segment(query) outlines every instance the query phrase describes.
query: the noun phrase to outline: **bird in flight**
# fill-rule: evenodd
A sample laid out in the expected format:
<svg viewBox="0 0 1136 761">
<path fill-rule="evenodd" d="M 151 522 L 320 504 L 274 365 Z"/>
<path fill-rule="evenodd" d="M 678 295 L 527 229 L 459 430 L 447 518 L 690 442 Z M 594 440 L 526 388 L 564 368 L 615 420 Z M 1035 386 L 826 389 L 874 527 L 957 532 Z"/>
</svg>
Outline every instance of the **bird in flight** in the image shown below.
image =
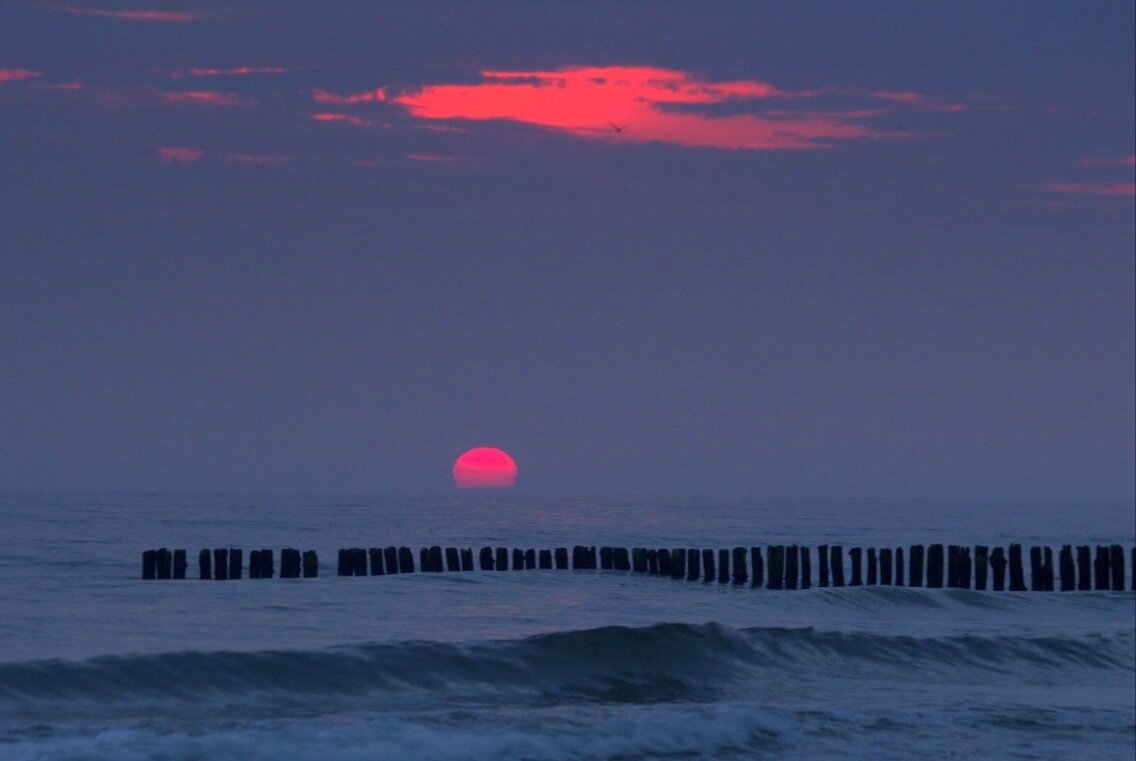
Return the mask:
<svg viewBox="0 0 1136 761">
<path fill-rule="evenodd" d="M 609 124 L 613 129 L 617 133 L 621 133 L 625 129 L 626 125 L 621 126 L 613 122 L 609 122 Z"/>
</svg>

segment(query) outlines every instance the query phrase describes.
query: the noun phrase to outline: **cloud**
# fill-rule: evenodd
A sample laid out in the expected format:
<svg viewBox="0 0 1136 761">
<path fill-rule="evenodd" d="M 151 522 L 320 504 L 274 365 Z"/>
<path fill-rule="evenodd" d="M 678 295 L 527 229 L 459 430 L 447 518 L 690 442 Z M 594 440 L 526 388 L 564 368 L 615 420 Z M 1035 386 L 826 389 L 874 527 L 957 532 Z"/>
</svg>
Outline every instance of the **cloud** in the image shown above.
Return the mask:
<svg viewBox="0 0 1136 761">
<path fill-rule="evenodd" d="M 639 143 L 652 142 L 746 150 L 775 150 L 820 148 L 851 139 L 910 137 L 876 130 L 863 123 L 874 111 L 774 111 L 769 104 L 813 98 L 831 91 L 822 90 L 790 92 L 757 80 L 709 81 L 686 72 L 646 66 L 583 66 L 544 71 L 511 71 L 487 70 L 480 72 L 481 81 L 471 84 L 435 84 L 393 94 L 387 87 L 359 94 L 339 95 L 318 89 L 312 96 L 318 102 L 344 104 L 384 102 L 401 108 L 414 118 L 423 120 L 506 121 L 526 124 L 586 139 Z"/>
<path fill-rule="evenodd" d="M 74 15 L 87 16 L 134 22 L 159 23 L 190 23 L 202 19 L 199 14 L 183 11 L 155 10 L 119 10 L 95 8 L 87 8 L 66 4 L 61 4 L 53 7 L 57 10 Z"/>
<path fill-rule="evenodd" d="M 1129 156 L 1102 158 L 1086 158 L 1079 161 L 1077 166 L 1086 167 L 1098 167 L 1103 166 L 1126 167 L 1136 167 L 1136 155 L 1127 155 Z"/>
<path fill-rule="evenodd" d="M 24 80 L 43 76 L 43 72 L 36 71 L 25 69 L 6 69 L 0 68 L 0 84 Z"/>
<path fill-rule="evenodd" d="M 272 165 L 285 163 L 289 161 L 290 157 L 282 155 L 268 154 L 254 154 L 236 153 L 234 154 L 222 154 L 221 159 L 226 162 L 230 163 L 264 165 Z"/>
<path fill-rule="evenodd" d="M 158 157 L 161 162 L 173 164 L 186 164 L 193 163 L 201 159 L 205 154 L 204 150 L 197 149 L 186 147 L 163 146 L 158 149 Z"/>
<path fill-rule="evenodd" d="M 183 104 L 221 106 L 246 106 L 255 105 L 254 101 L 245 100 L 235 93 L 200 90 L 195 91 L 161 91 L 159 96 L 162 101 L 171 104 Z"/>
<path fill-rule="evenodd" d="M 319 112 L 310 114 L 310 119 L 314 121 L 328 123 L 342 123 L 360 127 L 389 126 L 388 124 L 374 120 L 350 114 L 334 112 Z"/>
<path fill-rule="evenodd" d="M 1048 192 L 1069 195 L 1083 195 L 1101 197 L 1109 197 L 1132 196 L 1136 195 L 1136 182 L 1053 182 L 1046 185 L 1041 189 Z"/>
<path fill-rule="evenodd" d="M 171 79 L 177 79 L 195 77 L 238 76 L 261 75 L 277 75 L 287 73 L 287 68 L 276 66 L 241 66 L 243 67 L 219 68 L 211 68 L 195 67 L 167 72 L 165 76 Z"/>
</svg>

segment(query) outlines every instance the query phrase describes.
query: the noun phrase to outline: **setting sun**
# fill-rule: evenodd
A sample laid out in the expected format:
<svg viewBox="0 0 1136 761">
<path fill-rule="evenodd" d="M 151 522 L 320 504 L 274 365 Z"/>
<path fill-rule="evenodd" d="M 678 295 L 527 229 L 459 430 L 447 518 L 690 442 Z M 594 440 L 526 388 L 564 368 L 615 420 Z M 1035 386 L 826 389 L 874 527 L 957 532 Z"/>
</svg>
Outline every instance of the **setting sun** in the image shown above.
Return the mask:
<svg viewBox="0 0 1136 761">
<path fill-rule="evenodd" d="M 505 488 L 514 486 L 517 475 L 517 467 L 513 459 L 503 450 L 491 447 L 477 447 L 467 451 L 457 458 L 453 466 L 453 475 L 455 483 L 459 488 L 467 489 L 478 488 Z"/>
</svg>

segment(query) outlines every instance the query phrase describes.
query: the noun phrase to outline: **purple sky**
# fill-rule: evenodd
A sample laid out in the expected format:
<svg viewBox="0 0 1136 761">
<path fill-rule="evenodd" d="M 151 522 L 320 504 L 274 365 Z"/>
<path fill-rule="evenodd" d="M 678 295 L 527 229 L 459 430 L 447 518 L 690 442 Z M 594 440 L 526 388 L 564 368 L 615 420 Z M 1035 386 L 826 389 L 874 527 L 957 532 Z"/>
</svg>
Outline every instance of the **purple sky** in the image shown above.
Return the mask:
<svg viewBox="0 0 1136 761">
<path fill-rule="evenodd" d="M 449 491 L 453 459 L 474 445 L 502 447 L 518 462 L 518 489 L 536 492 L 869 497 L 1133 497 L 1136 490 L 1135 24 L 1133 2 L 873 3 L 813 2 L 675 3 L 63 2 L 11 1 L 0 9 L 0 488 Z"/>
</svg>

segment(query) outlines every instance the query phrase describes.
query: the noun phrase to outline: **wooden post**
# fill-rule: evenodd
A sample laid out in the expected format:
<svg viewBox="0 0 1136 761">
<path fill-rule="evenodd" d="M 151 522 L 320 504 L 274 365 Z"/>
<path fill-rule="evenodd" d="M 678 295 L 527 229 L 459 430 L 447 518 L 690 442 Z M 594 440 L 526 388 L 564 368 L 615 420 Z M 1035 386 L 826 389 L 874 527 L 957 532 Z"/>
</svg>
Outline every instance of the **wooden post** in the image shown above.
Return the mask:
<svg viewBox="0 0 1136 761">
<path fill-rule="evenodd" d="M 399 573 L 411 573 L 415 571 L 413 554 L 409 547 L 399 546 L 397 550 Z"/>
<path fill-rule="evenodd" d="M 851 566 L 851 578 L 848 586 L 858 586 L 862 585 L 862 576 L 861 565 L 862 549 L 858 547 L 854 547 L 849 550 L 849 558 Z"/>
<path fill-rule="evenodd" d="M 156 559 L 157 551 L 152 549 L 143 552 L 142 557 L 142 580 L 155 580 L 157 577 L 157 561 Z"/>
<path fill-rule="evenodd" d="M 784 588 L 784 554 L 785 550 L 784 546 L 769 546 L 767 549 L 767 585 L 769 589 L 779 590 Z"/>
<path fill-rule="evenodd" d="M 1123 591 L 1125 587 L 1124 582 L 1125 577 L 1124 556 L 1122 545 L 1116 544 L 1110 546 L 1111 567 L 1112 575 L 1112 591 Z"/>
<path fill-rule="evenodd" d="M 385 571 L 386 575 L 392 575 L 400 573 L 400 566 L 397 547 L 391 546 L 386 546 L 383 551 Z"/>
<path fill-rule="evenodd" d="M 926 579 L 928 588 L 942 588 L 944 584 L 944 546 L 941 544 L 932 544 L 928 546 L 927 555 L 927 560 Z"/>
<path fill-rule="evenodd" d="M 227 580 L 229 567 L 228 550 L 224 548 L 215 548 L 213 551 L 214 567 L 213 579 L 217 580 Z"/>
<path fill-rule="evenodd" d="M 624 547 L 619 547 L 614 549 L 613 558 L 613 565 L 615 570 L 620 571 L 631 571 L 631 565 L 628 549 Z"/>
<path fill-rule="evenodd" d="M 832 587 L 845 587 L 845 581 L 843 555 L 843 548 L 839 545 L 832 545 L 830 548 L 830 567 Z"/>
<path fill-rule="evenodd" d="M 526 570 L 534 570 L 537 568 L 536 553 L 536 548 L 530 548 L 525 550 L 524 557 Z"/>
<path fill-rule="evenodd" d="M 495 553 L 495 570 L 499 572 L 508 570 L 508 550 L 504 547 L 497 547 Z"/>
<path fill-rule="evenodd" d="M 801 576 L 800 589 L 808 589 L 812 586 L 811 575 L 811 568 L 810 549 L 806 546 L 799 547 L 800 557 L 800 570 Z"/>
<path fill-rule="evenodd" d="M 474 570 L 473 552 L 472 548 L 460 548 L 460 552 L 461 570 L 464 572 L 470 572 Z"/>
<path fill-rule="evenodd" d="M 337 575 L 343 577 L 352 575 L 351 557 L 350 550 L 346 548 L 341 548 L 338 550 L 337 563 Z"/>
<path fill-rule="evenodd" d="M 517 571 L 524 570 L 525 566 L 525 562 L 524 551 L 518 548 L 514 548 L 512 551 L 512 570 Z"/>
<path fill-rule="evenodd" d="M 187 566 L 186 553 L 185 549 L 175 549 L 173 552 L 173 568 L 172 579 L 185 579 Z M 1123 564 L 1121 567 L 1123 577 Z M 1120 558 L 1123 559 L 1122 553 Z"/>
<path fill-rule="evenodd" d="M 274 565 L 272 549 L 261 549 L 259 553 L 259 578 L 273 578 L 275 572 Z M 250 579 L 251 577 L 251 552 L 250 554 Z"/>
<path fill-rule="evenodd" d="M 261 561 L 259 549 L 250 551 L 248 573 L 249 579 L 260 579 L 260 569 Z"/>
<path fill-rule="evenodd" d="M 1073 557 L 1073 553 L 1071 545 L 1066 544 L 1061 547 L 1059 553 L 1060 591 L 1072 591 L 1076 588 L 1075 571 L 1075 567 Z"/>
<path fill-rule="evenodd" d="M 678 579 L 685 578 L 687 571 L 687 550 L 684 548 L 675 548 L 671 550 L 672 566 L 672 577 Z"/>
<path fill-rule="evenodd" d="M 1095 567 L 1095 581 L 1094 588 L 1099 591 L 1111 589 L 1109 548 L 1103 545 L 1096 546 Z"/>
<path fill-rule="evenodd" d="M 645 548 L 633 548 L 631 552 L 632 568 L 635 573 L 647 573 L 647 552 Z"/>
<path fill-rule="evenodd" d="M 452 572 L 461 572 L 461 563 L 458 549 L 454 547 L 447 547 L 445 550 L 445 556 L 447 571 Z"/>
<path fill-rule="evenodd" d="M 1045 591 L 1054 591 L 1055 587 L 1055 579 L 1052 547 L 1046 546 L 1043 549 L 1044 590 Z"/>
<path fill-rule="evenodd" d="M 703 573 L 703 580 L 706 582 L 712 582 L 715 578 L 714 552 L 710 549 L 701 550 Z"/>
<path fill-rule="evenodd" d="M 719 583 L 726 584 L 729 580 L 730 551 L 726 549 L 720 549 L 718 553 L 718 572 L 717 576 Z"/>
<path fill-rule="evenodd" d="M 1041 548 L 1037 546 L 1031 546 L 1029 550 L 1030 570 L 1030 591 L 1043 591 L 1044 587 L 1044 572 L 1042 568 L 1042 557 Z"/>
<path fill-rule="evenodd" d="M 586 567 L 586 563 L 584 559 L 584 546 L 577 545 L 572 547 L 572 568 L 578 570 Z"/>
<path fill-rule="evenodd" d="M 313 550 L 303 551 L 302 558 L 302 569 L 304 578 L 311 578 L 318 577 L 319 566 L 317 553 Z"/>
<path fill-rule="evenodd" d="M 1005 557 L 1005 552 L 1003 548 L 999 546 L 992 549 L 990 557 L 990 566 L 992 581 L 992 589 L 995 591 L 1003 591 L 1005 588 L 1005 578 L 1007 561 Z"/>
<path fill-rule="evenodd" d="M 827 544 L 818 545 L 819 575 L 819 587 L 828 587 L 830 582 L 829 559 L 829 548 Z"/>
<path fill-rule="evenodd" d="M 1024 576 L 1022 558 L 1022 546 L 1013 542 L 1009 547 L 1009 587 L 1010 591 L 1026 591 L 1024 580 Z"/>
<path fill-rule="evenodd" d="M 905 567 L 904 558 L 904 551 L 903 547 L 897 547 L 895 550 L 895 586 L 904 586 L 904 571 Z"/>
<path fill-rule="evenodd" d="M 687 580 L 699 580 L 701 573 L 701 552 L 696 548 L 688 548 L 687 555 Z"/>
<path fill-rule="evenodd" d="M 988 555 L 988 546 L 978 545 L 975 549 L 974 571 L 975 583 L 974 587 L 976 590 L 985 591 L 987 586 L 987 579 L 989 558 Z"/>
<path fill-rule="evenodd" d="M 155 552 L 156 572 L 156 578 L 160 580 L 167 580 L 171 578 L 172 574 L 172 555 L 168 548 L 162 547 Z"/>
<path fill-rule="evenodd" d="M 957 586 L 959 545 L 951 545 L 947 546 L 947 563 L 946 586 L 952 588 Z"/>
<path fill-rule="evenodd" d="M 541 549 L 539 552 L 539 568 L 542 569 L 549 570 L 553 568 L 552 553 L 550 549 Z"/>
<path fill-rule="evenodd" d="M 430 551 L 431 566 L 434 572 L 444 572 L 443 552 L 441 546 L 431 546 Z"/>
<path fill-rule="evenodd" d="M 613 553 L 613 548 L 609 546 L 602 546 L 600 549 L 600 566 L 601 570 L 613 570 L 614 566 Z"/>
<path fill-rule="evenodd" d="M 755 546 L 750 548 L 752 576 L 752 587 L 761 587 L 764 583 L 764 562 L 761 549 Z"/>
<path fill-rule="evenodd" d="M 670 550 L 666 548 L 661 548 L 657 550 L 657 556 L 658 570 L 660 575 L 669 576 L 673 575 L 673 568 Z"/>
<path fill-rule="evenodd" d="M 292 548 L 283 548 L 280 555 L 281 578 L 301 578 L 302 557 L 299 550 Z M 375 574 L 376 560 L 378 564 L 378 573 L 382 574 L 382 560 L 381 549 L 371 549 L 371 556 L 372 574 Z"/>
<path fill-rule="evenodd" d="M 875 548 L 867 548 L 867 577 L 866 584 L 871 586 L 878 585 L 878 567 L 877 552 Z"/>
<path fill-rule="evenodd" d="M 733 583 L 738 584 L 745 584 L 748 580 L 748 566 L 747 557 L 748 553 L 746 547 L 737 547 L 733 549 L 732 564 L 733 573 L 732 576 Z"/>
<path fill-rule="evenodd" d="M 211 580 L 212 576 L 212 558 L 210 550 L 206 549 L 202 549 L 199 553 L 199 578 L 205 580 Z"/>
<path fill-rule="evenodd" d="M 559 570 L 564 570 L 568 569 L 568 556 L 567 549 L 563 547 L 554 549 L 555 568 Z"/>
<path fill-rule="evenodd" d="M 242 575 L 243 550 L 238 548 L 229 548 L 229 566 L 228 573 L 229 579 L 241 579 Z"/>
<path fill-rule="evenodd" d="M 909 586 L 914 587 L 922 587 L 924 579 L 924 546 L 920 544 L 910 546 L 910 561 Z"/>
<path fill-rule="evenodd" d="M 1091 549 L 1088 545 L 1078 545 L 1076 549 L 1077 579 L 1077 589 L 1080 591 L 1088 591 L 1092 589 L 1092 572 Z"/>
<path fill-rule="evenodd" d="M 490 547 L 482 547 L 479 551 L 479 568 L 483 571 L 490 571 L 494 570 L 494 562 L 493 549 Z"/>
<path fill-rule="evenodd" d="M 797 589 L 799 577 L 799 549 L 797 545 L 791 545 L 785 548 L 784 563 L 785 572 L 784 581 L 784 589 Z"/>
<path fill-rule="evenodd" d="M 971 583 L 971 571 L 972 567 L 971 552 L 969 547 L 960 547 L 959 551 L 958 568 L 958 578 L 957 583 L 959 588 L 970 589 Z"/>
<path fill-rule="evenodd" d="M 893 584 L 893 574 L 892 567 L 893 557 L 891 548 L 880 548 L 879 553 L 880 583 L 882 585 L 889 586 Z"/>
<path fill-rule="evenodd" d="M 367 554 L 365 548 L 353 548 L 351 551 L 351 563 L 352 571 L 354 576 L 367 576 Z"/>
<path fill-rule="evenodd" d="M 431 556 L 428 547 L 422 547 L 419 551 L 419 570 L 424 573 L 431 572 L 433 569 Z"/>
<path fill-rule="evenodd" d="M 658 554 L 657 550 L 648 548 L 646 551 L 647 573 L 650 575 L 656 575 L 659 573 L 658 558 Z"/>
</svg>

